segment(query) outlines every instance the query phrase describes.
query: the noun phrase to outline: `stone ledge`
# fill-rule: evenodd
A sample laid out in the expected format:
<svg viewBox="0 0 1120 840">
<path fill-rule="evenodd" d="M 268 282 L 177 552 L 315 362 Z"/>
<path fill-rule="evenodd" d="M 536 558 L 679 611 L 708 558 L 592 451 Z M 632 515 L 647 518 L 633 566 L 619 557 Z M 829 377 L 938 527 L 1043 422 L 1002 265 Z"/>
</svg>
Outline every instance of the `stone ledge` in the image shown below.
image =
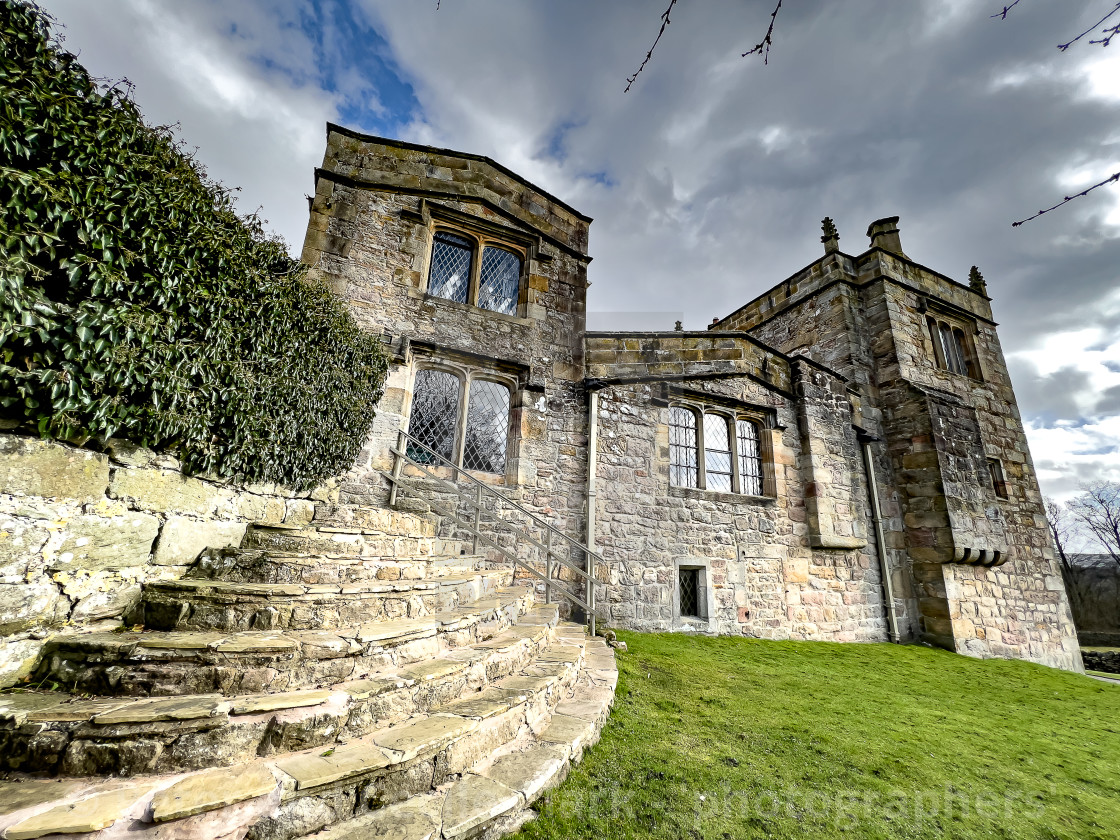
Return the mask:
<svg viewBox="0 0 1120 840">
<path fill-rule="evenodd" d="M 814 534 L 810 536 L 811 548 L 823 550 L 855 550 L 864 548 L 868 545 L 868 541 L 862 538 L 832 535 L 824 535 Z"/>
</svg>

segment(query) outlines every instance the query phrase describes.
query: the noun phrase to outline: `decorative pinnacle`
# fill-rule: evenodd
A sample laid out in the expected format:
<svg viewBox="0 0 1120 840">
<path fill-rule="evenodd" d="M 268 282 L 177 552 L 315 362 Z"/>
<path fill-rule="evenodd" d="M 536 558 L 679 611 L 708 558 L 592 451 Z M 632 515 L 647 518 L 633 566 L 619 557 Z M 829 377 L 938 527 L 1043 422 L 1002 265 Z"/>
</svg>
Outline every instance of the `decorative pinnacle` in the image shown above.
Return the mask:
<svg viewBox="0 0 1120 840">
<path fill-rule="evenodd" d="M 969 284 L 971 289 L 981 295 L 987 296 L 987 287 L 983 275 L 975 265 L 971 267 L 969 277 Z"/>
<path fill-rule="evenodd" d="M 826 254 L 835 252 L 839 250 L 838 244 L 839 236 L 835 225 L 831 217 L 825 217 L 822 221 L 822 229 L 823 235 L 820 240 L 824 244 Z"/>
<path fill-rule="evenodd" d="M 674 331 L 683 331 L 682 321 L 678 320 L 675 323 Z"/>
</svg>

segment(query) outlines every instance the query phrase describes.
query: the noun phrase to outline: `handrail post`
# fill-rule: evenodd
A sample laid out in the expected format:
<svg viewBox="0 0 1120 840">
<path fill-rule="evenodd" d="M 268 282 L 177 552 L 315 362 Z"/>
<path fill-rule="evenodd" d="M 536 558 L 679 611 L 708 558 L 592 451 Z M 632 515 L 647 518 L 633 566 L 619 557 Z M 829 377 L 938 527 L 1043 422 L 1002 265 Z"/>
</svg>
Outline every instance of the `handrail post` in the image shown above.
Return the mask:
<svg viewBox="0 0 1120 840">
<path fill-rule="evenodd" d="M 472 554 L 478 554 L 483 492 L 482 485 L 477 485 L 476 490 L 475 507 L 473 525 L 473 543 Z"/>
<path fill-rule="evenodd" d="M 400 455 L 394 454 L 394 461 L 392 471 L 393 481 L 392 479 L 389 500 L 389 507 L 395 508 L 397 500 L 399 481 L 403 464 L 403 460 Z M 397 450 L 401 452 L 406 452 L 407 442 L 403 430 L 398 430 Z"/>
<path fill-rule="evenodd" d="M 590 619 L 589 624 L 590 634 L 593 638 L 596 634 L 596 616 L 595 612 L 596 608 L 595 597 L 595 558 L 593 552 L 587 552 L 588 585 L 587 602 L 590 608 Z"/>
<path fill-rule="evenodd" d="M 544 529 L 545 558 L 546 564 L 545 601 L 546 605 L 551 603 L 553 568 L 551 540 L 551 530 Z"/>
</svg>

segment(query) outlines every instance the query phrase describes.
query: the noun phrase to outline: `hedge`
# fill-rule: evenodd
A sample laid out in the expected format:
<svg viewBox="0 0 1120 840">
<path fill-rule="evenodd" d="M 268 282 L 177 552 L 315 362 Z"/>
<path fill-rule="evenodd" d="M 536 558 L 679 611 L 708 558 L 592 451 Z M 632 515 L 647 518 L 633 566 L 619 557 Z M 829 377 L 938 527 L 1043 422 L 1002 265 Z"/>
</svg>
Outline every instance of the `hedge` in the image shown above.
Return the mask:
<svg viewBox="0 0 1120 840">
<path fill-rule="evenodd" d="M 257 215 L 238 216 L 229 190 L 216 183 L 183 149 L 170 128 L 146 126 L 126 87 L 101 85 L 51 36 L 51 19 L 31 3 L 0 1 L 0 415 L 35 424 L 41 436 L 67 439 L 125 437 L 178 456 L 185 470 L 307 488 L 350 467 L 368 433 L 388 367 L 377 336 L 363 331 L 323 283 L 309 280 L 304 267 L 289 257 L 282 241 L 266 233 Z"/>
</svg>

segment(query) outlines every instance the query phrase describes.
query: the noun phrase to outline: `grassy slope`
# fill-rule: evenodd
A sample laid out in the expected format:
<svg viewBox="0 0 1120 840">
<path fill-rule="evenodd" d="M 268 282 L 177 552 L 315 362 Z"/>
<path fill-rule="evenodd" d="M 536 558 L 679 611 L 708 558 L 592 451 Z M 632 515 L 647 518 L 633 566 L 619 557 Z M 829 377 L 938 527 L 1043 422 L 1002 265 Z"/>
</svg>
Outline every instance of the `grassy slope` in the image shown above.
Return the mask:
<svg viewBox="0 0 1120 840">
<path fill-rule="evenodd" d="M 1120 833 L 1120 686 L 1021 662 L 973 659 L 919 647 L 814 643 L 779 643 L 745 639 L 621 633 L 630 651 L 619 656 L 620 678 L 615 710 L 599 742 L 563 786 L 538 804 L 541 814 L 518 838 L 966 838 L 1116 838 Z"/>
</svg>

